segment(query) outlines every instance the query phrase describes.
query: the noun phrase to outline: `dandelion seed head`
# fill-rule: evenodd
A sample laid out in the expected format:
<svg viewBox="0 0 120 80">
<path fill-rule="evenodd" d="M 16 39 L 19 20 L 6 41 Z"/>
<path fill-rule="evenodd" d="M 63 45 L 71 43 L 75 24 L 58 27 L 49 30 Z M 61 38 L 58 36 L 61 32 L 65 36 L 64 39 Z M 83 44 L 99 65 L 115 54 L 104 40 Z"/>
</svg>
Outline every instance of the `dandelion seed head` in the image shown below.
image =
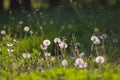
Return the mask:
<svg viewBox="0 0 120 80">
<path fill-rule="evenodd" d="M 80 53 L 80 57 L 82 57 L 83 58 L 85 54 L 86 53 L 81 52 L 83 53 Z"/>
<path fill-rule="evenodd" d="M 6 35 L 6 31 L 5 30 L 1 30 L 1 35 Z"/>
<path fill-rule="evenodd" d="M 33 31 L 31 29 L 29 33 L 32 35 L 33 33 Z"/>
<path fill-rule="evenodd" d="M 104 63 L 105 61 L 103 56 L 98 56 L 95 58 L 95 62 L 98 63 Z"/>
<path fill-rule="evenodd" d="M 60 43 L 61 41 L 61 39 L 59 38 L 55 38 L 54 41 L 54 43 Z"/>
<path fill-rule="evenodd" d="M 43 41 L 43 45 L 48 46 L 51 44 L 50 40 L 47 39 Z"/>
<path fill-rule="evenodd" d="M 63 59 L 61 63 L 62 65 L 64 67 L 68 66 L 68 62 L 65 58 L 64 61 Z"/>
<path fill-rule="evenodd" d="M 42 50 L 46 50 L 47 48 L 48 47 L 44 45 L 40 45 L 40 47 Z"/>
<path fill-rule="evenodd" d="M 66 43 L 62 41 L 62 42 L 59 43 L 59 47 L 62 49 L 63 48 L 67 48 L 68 47 L 67 43 Z"/>
<path fill-rule="evenodd" d="M 75 60 L 75 64 L 83 64 L 84 62 L 82 58 L 78 58 Z"/>
<path fill-rule="evenodd" d="M 77 58 L 75 61 L 75 67 L 78 69 L 83 68 L 87 68 L 88 64 L 82 60 L 84 59 L 82 58 Z"/>
<path fill-rule="evenodd" d="M 93 43 L 94 44 L 100 44 L 100 41 L 98 37 L 97 36 L 93 36 L 92 35 L 91 40 Z"/>
<path fill-rule="evenodd" d="M 28 32 L 30 30 L 29 26 L 25 26 L 24 29 L 25 32 Z"/>
</svg>

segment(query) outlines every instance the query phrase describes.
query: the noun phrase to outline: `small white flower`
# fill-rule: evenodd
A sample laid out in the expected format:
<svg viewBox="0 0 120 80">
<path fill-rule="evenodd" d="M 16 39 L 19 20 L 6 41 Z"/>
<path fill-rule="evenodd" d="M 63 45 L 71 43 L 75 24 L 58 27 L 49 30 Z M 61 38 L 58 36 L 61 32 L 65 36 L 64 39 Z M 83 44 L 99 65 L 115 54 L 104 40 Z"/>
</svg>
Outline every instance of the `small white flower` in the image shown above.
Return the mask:
<svg viewBox="0 0 120 80">
<path fill-rule="evenodd" d="M 103 56 L 98 56 L 95 58 L 95 62 L 98 63 L 104 63 L 105 61 Z"/>
<path fill-rule="evenodd" d="M 62 60 L 61 64 L 63 64 L 61 65 L 65 67 L 68 66 L 68 62 L 65 58 L 64 60 Z"/>
<path fill-rule="evenodd" d="M 29 59 L 31 55 L 29 54 L 31 53 L 24 53 L 22 54 L 23 58 L 28 59 Z"/>
<path fill-rule="evenodd" d="M 44 55 L 47 56 L 51 56 L 51 53 L 47 52 L 45 52 Z"/>
<path fill-rule="evenodd" d="M 60 43 L 61 41 L 61 39 L 59 38 L 55 38 L 54 41 L 54 43 Z"/>
<path fill-rule="evenodd" d="M 12 40 L 16 43 L 18 43 L 20 42 L 16 39 Z"/>
<path fill-rule="evenodd" d="M 67 48 L 68 46 L 65 42 L 61 42 L 60 41 L 59 46 L 62 50 L 62 48 Z"/>
<path fill-rule="evenodd" d="M 27 32 L 31 29 L 27 26 L 25 26 L 24 29 L 25 32 Z"/>
<path fill-rule="evenodd" d="M 51 44 L 50 40 L 47 40 L 47 39 L 43 41 L 43 45 L 48 46 Z"/>
<path fill-rule="evenodd" d="M 8 49 L 6 50 L 10 53 L 14 52 L 14 49 Z"/>
<path fill-rule="evenodd" d="M 8 47 L 12 47 L 14 45 L 12 43 L 8 43 L 7 45 Z"/>
<path fill-rule="evenodd" d="M 44 45 L 40 45 L 40 47 L 42 50 L 46 50 L 47 48 L 48 47 Z"/>
<path fill-rule="evenodd" d="M 5 30 L 1 30 L 1 35 L 6 35 L 6 31 Z"/>
<path fill-rule="evenodd" d="M 100 41 L 98 37 L 97 36 L 93 36 L 92 35 L 91 40 L 94 44 L 100 44 Z"/>
</svg>

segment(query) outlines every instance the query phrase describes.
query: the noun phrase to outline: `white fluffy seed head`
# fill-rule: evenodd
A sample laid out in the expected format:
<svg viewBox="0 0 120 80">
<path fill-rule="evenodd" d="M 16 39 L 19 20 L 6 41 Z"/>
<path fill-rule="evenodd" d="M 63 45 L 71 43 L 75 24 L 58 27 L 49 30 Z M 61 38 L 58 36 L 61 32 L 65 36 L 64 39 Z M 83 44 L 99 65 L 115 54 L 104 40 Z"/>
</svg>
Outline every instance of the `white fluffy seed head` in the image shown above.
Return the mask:
<svg viewBox="0 0 120 80">
<path fill-rule="evenodd" d="M 83 68 L 87 68 L 88 64 L 85 62 L 84 62 L 82 58 L 77 58 L 75 62 L 75 67 L 78 69 Z"/>
<path fill-rule="evenodd" d="M 78 58 L 75 60 L 75 64 L 83 64 L 84 62 L 82 58 Z"/>
<path fill-rule="evenodd" d="M 30 29 L 29 26 L 25 26 L 24 29 L 25 32 L 29 32 Z"/>
<path fill-rule="evenodd" d="M 66 48 L 68 47 L 67 43 L 63 42 L 61 42 L 60 41 L 59 46 L 61 49 Z"/>
<path fill-rule="evenodd" d="M 47 48 L 48 47 L 44 45 L 40 45 L 40 47 L 42 50 L 46 50 Z"/>
<path fill-rule="evenodd" d="M 92 35 L 91 40 L 93 43 L 94 44 L 100 44 L 100 41 L 98 37 L 97 36 L 93 36 Z"/>
<path fill-rule="evenodd" d="M 83 64 L 84 62 L 82 58 L 78 58 L 75 60 L 75 64 L 74 64 L 76 68 L 79 68 L 77 69 L 82 68 L 84 67 Z"/>
<path fill-rule="evenodd" d="M 51 44 L 50 40 L 47 39 L 43 41 L 43 45 L 48 46 Z"/>
<path fill-rule="evenodd" d="M 5 30 L 1 30 L 1 35 L 6 35 L 6 31 Z"/>
<path fill-rule="evenodd" d="M 64 67 L 68 66 L 68 62 L 65 58 L 64 61 L 63 59 L 61 63 L 62 65 Z"/>
<path fill-rule="evenodd" d="M 33 33 L 33 31 L 31 29 L 29 33 L 32 35 Z"/>
<path fill-rule="evenodd" d="M 95 58 L 95 62 L 98 63 L 104 63 L 105 61 L 104 57 L 102 56 L 98 56 Z"/>
<path fill-rule="evenodd" d="M 61 41 L 61 39 L 59 38 L 55 38 L 54 41 L 54 43 L 60 43 Z"/>
</svg>

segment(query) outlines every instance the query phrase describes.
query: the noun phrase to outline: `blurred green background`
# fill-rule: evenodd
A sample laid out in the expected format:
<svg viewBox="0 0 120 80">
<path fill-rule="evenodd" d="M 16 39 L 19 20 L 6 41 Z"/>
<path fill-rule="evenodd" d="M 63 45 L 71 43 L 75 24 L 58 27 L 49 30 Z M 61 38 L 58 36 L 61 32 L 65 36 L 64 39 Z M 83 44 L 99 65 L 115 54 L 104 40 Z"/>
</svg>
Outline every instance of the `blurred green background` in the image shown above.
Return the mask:
<svg viewBox="0 0 120 80">
<path fill-rule="evenodd" d="M 84 8 L 94 8 L 105 9 L 103 8 L 108 9 L 116 9 L 120 7 L 120 0 L 0 0 L 0 10 L 9 11 L 7 10 L 14 9 L 24 9 L 39 8 L 43 8 L 47 9 L 45 8 L 55 7 L 59 5 L 61 5 L 61 4 L 66 2 L 66 5 L 67 3 L 70 7 L 73 3 L 73 5 L 77 5 L 77 3 L 79 7 Z"/>
</svg>

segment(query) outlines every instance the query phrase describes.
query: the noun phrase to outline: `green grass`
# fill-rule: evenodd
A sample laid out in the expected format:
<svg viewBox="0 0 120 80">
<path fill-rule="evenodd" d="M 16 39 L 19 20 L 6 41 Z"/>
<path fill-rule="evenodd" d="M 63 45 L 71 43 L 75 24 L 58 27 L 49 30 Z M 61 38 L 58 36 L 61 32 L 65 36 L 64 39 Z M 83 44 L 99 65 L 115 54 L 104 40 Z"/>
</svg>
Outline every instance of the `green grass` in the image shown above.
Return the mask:
<svg viewBox="0 0 120 80">
<path fill-rule="evenodd" d="M 9 76 L 7 72 L 3 71 L 0 72 L 4 73 L 0 76 L 0 78 L 5 80 L 9 78 L 13 79 L 14 80 L 118 80 L 120 76 L 120 74 L 117 72 L 115 72 L 112 70 L 107 71 L 103 72 L 100 71 L 100 72 L 97 70 L 90 72 L 82 70 L 78 70 L 71 68 L 56 68 L 53 70 L 48 70 L 44 72 L 41 73 L 37 71 L 34 71 L 28 74 L 26 73 L 21 73 L 20 75 L 15 72 L 14 73 L 13 75 Z"/>
</svg>

